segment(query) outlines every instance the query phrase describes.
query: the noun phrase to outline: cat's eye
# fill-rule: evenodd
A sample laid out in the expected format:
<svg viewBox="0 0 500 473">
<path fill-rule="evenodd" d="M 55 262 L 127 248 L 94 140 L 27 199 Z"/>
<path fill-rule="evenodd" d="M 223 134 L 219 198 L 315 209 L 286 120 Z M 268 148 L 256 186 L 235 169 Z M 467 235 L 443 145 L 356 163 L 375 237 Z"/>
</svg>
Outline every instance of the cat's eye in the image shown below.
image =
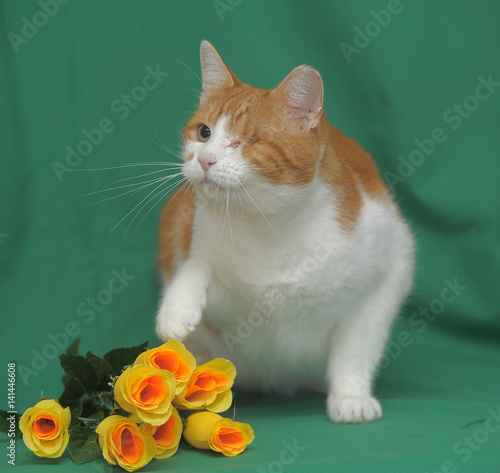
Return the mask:
<svg viewBox="0 0 500 473">
<path fill-rule="evenodd" d="M 202 142 L 206 142 L 210 139 L 211 133 L 211 131 L 209 127 L 203 124 L 198 127 L 198 128 L 196 132 L 196 136 L 198 140 Z"/>
</svg>

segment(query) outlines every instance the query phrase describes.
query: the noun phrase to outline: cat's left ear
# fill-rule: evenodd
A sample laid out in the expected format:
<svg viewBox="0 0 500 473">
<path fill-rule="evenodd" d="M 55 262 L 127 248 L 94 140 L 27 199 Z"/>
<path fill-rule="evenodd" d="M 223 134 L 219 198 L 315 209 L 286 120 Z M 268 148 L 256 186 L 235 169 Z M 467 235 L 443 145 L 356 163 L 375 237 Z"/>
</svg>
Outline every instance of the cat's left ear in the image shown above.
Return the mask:
<svg viewBox="0 0 500 473">
<path fill-rule="evenodd" d="M 212 45 L 208 41 L 204 40 L 201 44 L 200 49 L 200 54 L 202 74 L 203 90 L 204 92 L 211 89 L 231 87 L 238 84 L 239 81 L 233 72 L 225 65 L 220 56 Z"/>
<path fill-rule="evenodd" d="M 302 131 L 306 132 L 310 129 L 315 128 L 319 123 L 323 108 L 323 100 L 324 92 L 322 78 L 317 70 L 308 66 L 303 65 L 294 69 L 282 82 L 274 91 L 285 105 L 292 109 L 293 116 L 299 120 Z"/>
</svg>

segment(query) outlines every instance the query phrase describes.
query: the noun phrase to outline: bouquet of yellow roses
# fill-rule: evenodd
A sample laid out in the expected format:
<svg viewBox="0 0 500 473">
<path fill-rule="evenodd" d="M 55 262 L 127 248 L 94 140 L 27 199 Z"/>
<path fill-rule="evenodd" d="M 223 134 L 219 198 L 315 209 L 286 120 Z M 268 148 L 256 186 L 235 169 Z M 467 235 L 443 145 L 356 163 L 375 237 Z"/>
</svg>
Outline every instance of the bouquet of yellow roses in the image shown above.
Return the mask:
<svg viewBox="0 0 500 473">
<path fill-rule="evenodd" d="M 231 457 L 240 453 L 255 439 L 250 425 L 221 417 L 218 413 L 226 411 L 232 404 L 232 391 L 236 370 L 229 360 L 218 358 L 199 366 L 195 359 L 180 341 L 172 340 L 156 348 L 147 350 L 148 341 L 136 347 L 113 349 L 101 358 L 89 351 L 85 356 L 78 355 L 79 339 L 68 348 L 68 353 L 60 356 L 61 365 L 66 374 L 63 378 L 65 389 L 58 401 L 43 398 L 34 406 L 26 410 L 19 420 L 19 428 L 26 446 L 40 457 L 56 458 L 61 456 L 69 445 L 70 456 L 77 465 L 103 457 L 111 464 L 117 464 L 129 471 L 134 471 L 144 466 L 154 458 L 163 459 L 176 454 L 182 436 L 192 447 L 212 450 Z M 183 422 L 181 414 L 188 410 L 195 411 Z"/>
</svg>

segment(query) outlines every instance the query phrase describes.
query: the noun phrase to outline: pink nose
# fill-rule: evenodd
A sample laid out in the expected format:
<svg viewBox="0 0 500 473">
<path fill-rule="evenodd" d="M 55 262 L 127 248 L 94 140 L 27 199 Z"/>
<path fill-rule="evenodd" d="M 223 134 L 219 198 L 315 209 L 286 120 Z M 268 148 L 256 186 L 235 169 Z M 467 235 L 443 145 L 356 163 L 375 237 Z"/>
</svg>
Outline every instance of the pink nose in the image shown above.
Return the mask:
<svg viewBox="0 0 500 473">
<path fill-rule="evenodd" d="M 210 154 L 200 154 L 198 157 L 198 161 L 199 161 L 204 171 L 207 172 L 211 166 L 217 162 L 217 160 L 214 155 Z"/>
</svg>

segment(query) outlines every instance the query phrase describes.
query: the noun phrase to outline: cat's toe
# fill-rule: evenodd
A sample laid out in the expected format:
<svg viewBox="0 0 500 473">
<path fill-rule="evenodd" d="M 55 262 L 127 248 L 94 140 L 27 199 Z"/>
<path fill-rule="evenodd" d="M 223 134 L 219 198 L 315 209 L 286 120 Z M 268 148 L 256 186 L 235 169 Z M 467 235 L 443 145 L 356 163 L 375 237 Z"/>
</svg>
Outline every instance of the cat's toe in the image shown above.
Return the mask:
<svg viewBox="0 0 500 473">
<path fill-rule="evenodd" d="M 206 304 L 206 292 L 192 287 L 190 287 L 184 290 L 180 290 L 174 293 L 169 293 L 162 301 L 156 320 L 156 331 L 159 338 L 165 341 L 172 339 L 182 340 L 195 330 L 201 319 L 202 311 Z"/>
<path fill-rule="evenodd" d="M 329 396 L 327 402 L 327 409 L 330 420 L 335 423 L 364 423 L 373 421 L 379 419 L 382 415 L 382 410 L 379 402 L 374 397 L 339 397 Z"/>
<path fill-rule="evenodd" d="M 181 341 L 194 330 L 194 328 L 190 328 L 181 323 L 172 323 L 171 321 L 164 323 L 157 323 L 156 328 L 156 332 L 159 338 L 164 341 L 167 341 L 171 339 L 175 339 Z"/>
</svg>

